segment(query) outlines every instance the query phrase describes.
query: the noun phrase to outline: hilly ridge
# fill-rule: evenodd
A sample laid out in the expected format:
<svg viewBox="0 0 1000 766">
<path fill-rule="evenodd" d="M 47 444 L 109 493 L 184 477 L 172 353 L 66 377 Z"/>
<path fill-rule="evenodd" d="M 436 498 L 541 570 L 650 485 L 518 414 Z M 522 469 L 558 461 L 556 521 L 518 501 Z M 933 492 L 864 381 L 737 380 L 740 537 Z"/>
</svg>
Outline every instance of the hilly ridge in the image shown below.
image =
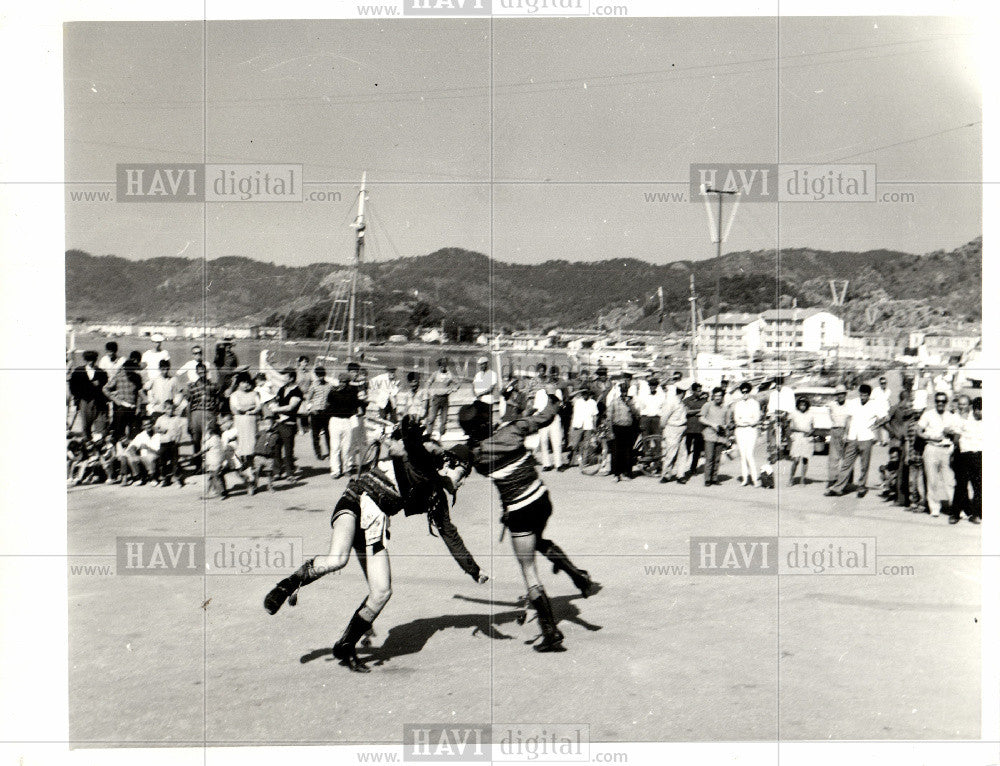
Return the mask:
<svg viewBox="0 0 1000 766">
<path fill-rule="evenodd" d="M 847 301 L 841 312 L 856 331 L 967 325 L 981 319 L 982 239 L 978 238 L 952 251 L 916 255 L 894 251 L 836 252 L 799 249 L 728 253 L 717 259 L 654 264 L 632 257 L 585 263 L 555 260 L 529 265 L 492 261 L 484 254 L 449 247 L 426 255 L 364 264 L 362 282 L 372 303 L 380 334 L 411 329 L 417 325 L 445 320 L 456 330 L 487 326 L 491 318 L 505 328 L 593 325 L 599 317 L 613 315 L 626 324 L 656 326 L 659 305 L 651 297 L 663 286 L 665 318 L 661 327 L 682 326 L 687 308 L 689 277 L 692 273 L 706 314 L 715 313 L 713 294 L 718 274 L 723 310 L 756 312 L 779 305 L 824 306 L 830 303 L 829 279 L 850 279 Z M 86 320 L 158 320 L 275 323 L 280 315 L 292 333 L 308 336 L 323 328 L 330 305 L 330 287 L 349 274 L 344 264 L 320 263 L 302 267 L 283 266 L 231 255 L 207 261 L 172 257 L 135 261 L 72 250 L 66 252 L 67 318 Z"/>
</svg>

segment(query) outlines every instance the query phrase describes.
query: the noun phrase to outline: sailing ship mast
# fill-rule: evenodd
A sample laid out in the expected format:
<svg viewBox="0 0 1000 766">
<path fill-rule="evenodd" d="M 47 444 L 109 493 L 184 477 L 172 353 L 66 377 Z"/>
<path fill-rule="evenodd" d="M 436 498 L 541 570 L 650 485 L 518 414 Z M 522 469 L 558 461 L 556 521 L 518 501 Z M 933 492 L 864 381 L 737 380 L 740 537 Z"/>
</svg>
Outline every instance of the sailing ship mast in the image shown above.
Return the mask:
<svg viewBox="0 0 1000 766">
<path fill-rule="evenodd" d="M 349 363 L 354 357 L 354 346 L 357 286 L 360 266 L 364 255 L 366 223 L 365 218 L 366 180 L 366 170 L 363 174 L 358 197 L 358 211 L 356 219 L 350 226 L 356 230 L 355 257 L 351 277 L 348 310 L 347 335 L 347 359 Z"/>
<path fill-rule="evenodd" d="M 691 315 L 691 336 L 689 346 L 691 380 L 696 380 L 696 371 L 695 369 L 697 354 L 696 346 L 697 342 L 697 297 L 695 291 L 693 272 L 690 274 L 689 291 L 689 299 Z"/>
</svg>

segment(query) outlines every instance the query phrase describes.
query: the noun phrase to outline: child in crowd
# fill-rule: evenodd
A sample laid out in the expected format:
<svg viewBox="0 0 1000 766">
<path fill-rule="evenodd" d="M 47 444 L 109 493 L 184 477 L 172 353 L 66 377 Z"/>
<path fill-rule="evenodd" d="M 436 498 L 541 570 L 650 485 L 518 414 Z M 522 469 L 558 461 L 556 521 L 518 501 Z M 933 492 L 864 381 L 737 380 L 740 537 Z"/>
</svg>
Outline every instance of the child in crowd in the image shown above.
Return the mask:
<svg viewBox="0 0 1000 766">
<path fill-rule="evenodd" d="M 219 424 L 212 424 L 208 430 L 208 434 L 203 443 L 201 452 L 208 477 L 208 492 L 205 497 L 210 498 L 217 496 L 224 499 L 228 496 L 224 478 L 224 474 L 227 468 L 223 443 Z"/>
<path fill-rule="evenodd" d="M 277 429 L 277 422 L 273 415 L 265 415 L 260 422 L 254 457 L 253 478 L 250 490 L 251 495 L 255 493 L 259 485 L 259 479 L 262 473 L 266 473 L 268 491 L 273 491 L 273 483 L 280 452 L 280 439 Z"/>
<path fill-rule="evenodd" d="M 180 465 L 179 452 L 179 446 L 183 436 L 187 421 L 181 416 L 176 414 L 176 408 L 174 402 L 168 401 L 164 403 L 164 413 L 156 419 L 156 430 L 160 436 L 160 468 L 164 487 L 169 486 L 173 477 L 176 477 L 180 486 L 184 487 L 184 476 Z"/>
</svg>

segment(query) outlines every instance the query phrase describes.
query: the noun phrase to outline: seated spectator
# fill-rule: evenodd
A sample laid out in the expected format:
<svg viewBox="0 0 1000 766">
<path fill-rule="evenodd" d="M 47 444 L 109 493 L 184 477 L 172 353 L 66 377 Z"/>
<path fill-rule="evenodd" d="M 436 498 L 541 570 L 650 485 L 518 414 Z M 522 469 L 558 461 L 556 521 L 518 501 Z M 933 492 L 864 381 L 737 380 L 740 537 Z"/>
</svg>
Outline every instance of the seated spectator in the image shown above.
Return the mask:
<svg viewBox="0 0 1000 766">
<path fill-rule="evenodd" d="M 145 484 L 151 479 L 159 483 L 160 473 L 160 434 L 156 432 L 155 421 L 147 416 L 143 423 L 143 430 L 133 438 L 126 451 L 126 457 L 129 463 L 130 471 L 134 476 L 139 476 L 141 485 Z"/>
</svg>

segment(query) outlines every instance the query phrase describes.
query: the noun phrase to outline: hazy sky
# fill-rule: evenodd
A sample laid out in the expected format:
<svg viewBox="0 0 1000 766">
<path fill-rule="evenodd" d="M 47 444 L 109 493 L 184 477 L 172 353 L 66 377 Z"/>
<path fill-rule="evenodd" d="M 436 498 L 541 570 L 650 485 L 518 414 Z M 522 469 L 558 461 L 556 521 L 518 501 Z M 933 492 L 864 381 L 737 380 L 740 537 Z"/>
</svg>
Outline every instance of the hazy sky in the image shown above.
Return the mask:
<svg viewBox="0 0 1000 766">
<path fill-rule="evenodd" d="M 879 192 L 910 192 L 913 202 L 741 205 L 725 250 L 805 246 L 832 250 L 897 249 L 916 253 L 957 246 L 981 233 L 981 98 L 971 21 L 935 17 L 769 19 L 547 19 L 420 21 L 225 22 L 208 24 L 204 55 L 201 22 L 67 24 L 65 31 L 66 175 L 71 191 L 111 189 L 118 162 L 266 162 L 303 164 L 308 189 L 341 192 L 341 202 L 192 204 L 126 204 L 67 201 L 67 246 L 132 258 L 203 255 L 203 236 L 209 258 L 235 254 L 289 265 L 348 260 L 351 254 L 350 211 L 362 169 L 368 170 L 373 213 L 369 257 L 417 256 L 445 246 L 465 247 L 511 261 L 586 260 L 628 256 L 659 262 L 714 256 L 701 204 L 647 202 L 648 192 L 685 192 L 690 162 L 874 162 L 880 182 Z"/>
</svg>

